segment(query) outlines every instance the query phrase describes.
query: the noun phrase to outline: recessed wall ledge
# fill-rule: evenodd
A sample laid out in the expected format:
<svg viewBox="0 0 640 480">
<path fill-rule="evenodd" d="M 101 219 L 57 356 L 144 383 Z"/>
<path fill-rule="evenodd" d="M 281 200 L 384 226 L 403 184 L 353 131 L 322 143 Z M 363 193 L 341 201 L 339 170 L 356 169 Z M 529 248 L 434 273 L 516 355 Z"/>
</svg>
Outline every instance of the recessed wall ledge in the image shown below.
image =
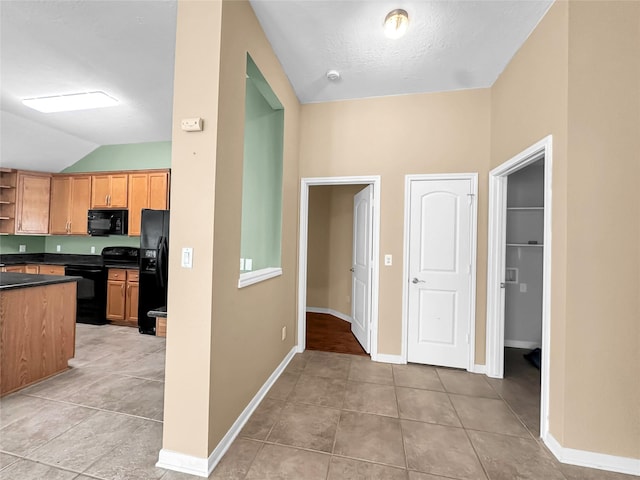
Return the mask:
<svg viewBox="0 0 640 480">
<path fill-rule="evenodd" d="M 238 283 L 238 288 L 242 288 L 282 275 L 282 268 L 267 268 L 250 272 L 240 274 L 240 277 Z"/>
</svg>

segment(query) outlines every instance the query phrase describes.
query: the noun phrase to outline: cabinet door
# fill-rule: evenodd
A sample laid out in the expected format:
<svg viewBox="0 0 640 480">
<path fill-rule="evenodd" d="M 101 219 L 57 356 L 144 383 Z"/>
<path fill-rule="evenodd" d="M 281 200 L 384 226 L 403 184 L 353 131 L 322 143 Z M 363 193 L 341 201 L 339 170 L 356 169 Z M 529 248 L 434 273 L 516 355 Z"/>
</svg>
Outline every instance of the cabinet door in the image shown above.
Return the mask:
<svg viewBox="0 0 640 480">
<path fill-rule="evenodd" d="M 125 289 L 126 281 L 120 281 L 108 280 L 107 285 L 107 307 L 106 318 L 109 320 L 123 321 L 125 317 Z"/>
<path fill-rule="evenodd" d="M 148 174 L 144 173 L 129 174 L 129 221 L 128 232 L 129 236 L 135 236 L 140 235 L 141 227 L 141 210 L 148 207 Z"/>
<path fill-rule="evenodd" d="M 91 208 L 107 208 L 111 186 L 111 175 L 92 175 L 91 202 Z"/>
<path fill-rule="evenodd" d="M 111 176 L 111 187 L 109 201 L 109 207 L 114 208 L 127 208 L 127 196 L 128 174 L 116 174 Z"/>
<path fill-rule="evenodd" d="M 17 192 L 18 196 L 16 216 L 17 223 L 16 234 L 47 234 L 49 227 L 49 211 L 51 178 L 51 174 L 22 173 L 21 171 L 18 175 L 18 181 Z"/>
<path fill-rule="evenodd" d="M 50 224 L 50 234 L 56 235 L 67 234 L 69 231 L 69 210 L 71 199 L 71 178 L 67 176 L 63 177 L 57 176 L 53 176 L 51 182 Z"/>
<path fill-rule="evenodd" d="M 69 210 L 69 233 L 76 235 L 87 235 L 88 225 L 88 211 L 90 207 L 91 195 L 91 176 L 75 176 L 71 178 L 71 202 Z"/>
<path fill-rule="evenodd" d="M 154 172 L 149 174 L 149 185 L 148 208 L 154 209 L 163 210 L 168 208 L 168 179 L 169 175 L 168 172 Z"/>
<path fill-rule="evenodd" d="M 138 314 L 138 304 L 139 284 L 136 282 L 127 282 L 127 295 L 126 312 L 126 316 L 125 320 L 134 326 L 137 326 Z"/>
</svg>

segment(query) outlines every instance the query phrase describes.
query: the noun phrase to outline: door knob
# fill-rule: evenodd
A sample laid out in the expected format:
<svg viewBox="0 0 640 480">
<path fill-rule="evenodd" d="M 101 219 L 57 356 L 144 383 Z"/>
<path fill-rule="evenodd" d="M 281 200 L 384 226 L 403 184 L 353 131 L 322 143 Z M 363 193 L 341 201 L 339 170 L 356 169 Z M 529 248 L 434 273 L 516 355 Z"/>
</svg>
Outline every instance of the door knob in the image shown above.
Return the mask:
<svg viewBox="0 0 640 480">
<path fill-rule="evenodd" d="M 355 270 L 353 267 L 351 268 L 350 269 L 351 272 L 355 272 Z"/>
<path fill-rule="evenodd" d="M 415 277 L 412 279 L 412 283 L 415 284 L 421 283 L 425 283 L 425 281 L 423 280 L 419 280 L 419 279 Z"/>
</svg>

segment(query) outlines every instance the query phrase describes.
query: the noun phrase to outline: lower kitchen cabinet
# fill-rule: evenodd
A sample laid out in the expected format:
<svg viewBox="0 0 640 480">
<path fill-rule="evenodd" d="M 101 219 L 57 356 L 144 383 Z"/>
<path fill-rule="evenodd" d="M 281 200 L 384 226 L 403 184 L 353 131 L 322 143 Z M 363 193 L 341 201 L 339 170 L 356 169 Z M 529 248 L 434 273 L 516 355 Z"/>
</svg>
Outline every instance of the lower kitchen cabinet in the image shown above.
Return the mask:
<svg viewBox="0 0 640 480">
<path fill-rule="evenodd" d="M 108 270 L 107 293 L 107 305 L 106 318 L 113 323 L 135 327 L 137 327 L 138 303 L 139 274 L 137 270 L 127 269 L 116 269 L 112 268 Z"/>
<path fill-rule="evenodd" d="M 38 266 L 38 272 L 36 272 L 40 274 L 51 275 L 61 275 L 61 276 L 65 275 L 65 265 L 52 265 L 42 264 Z"/>
</svg>

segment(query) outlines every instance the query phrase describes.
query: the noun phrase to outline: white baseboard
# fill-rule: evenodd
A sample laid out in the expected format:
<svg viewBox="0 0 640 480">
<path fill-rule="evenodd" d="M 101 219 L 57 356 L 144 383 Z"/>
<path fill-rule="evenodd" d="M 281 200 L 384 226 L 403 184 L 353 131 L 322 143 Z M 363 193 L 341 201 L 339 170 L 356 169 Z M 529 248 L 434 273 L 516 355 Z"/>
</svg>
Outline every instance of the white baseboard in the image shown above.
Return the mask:
<svg viewBox="0 0 640 480">
<path fill-rule="evenodd" d="M 215 448 L 208 458 L 195 457 L 188 455 L 164 449 L 159 452 L 159 459 L 156 465 L 158 467 L 203 477 L 208 477 L 236 438 L 245 424 L 276 381 L 297 352 L 297 348 L 295 345 L 288 353 L 283 360 L 266 381 L 236 420 L 228 431 Z"/>
<path fill-rule="evenodd" d="M 543 437 L 543 441 L 560 462 L 568 464 L 608 471 L 640 476 L 640 459 L 628 458 L 593 452 L 562 447 L 556 439 L 549 433 Z"/>
<path fill-rule="evenodd" d="M 203 477 L 208 477 L 209 466 L 209 462 L 207 458 L 196 457 L 189 455 L 165 449 L 161 449 L 159 453 L 159 459 L 155 466 L 157 467 Z"/>
<path fill-rule="evenodd" d="M 310 313 L 314 313 L 329 314 L 342 320 L 347 322 L 352 323 L 352 319 L 350 316 L 332 309 L 320 307 L 307 307 L 306 312 Z"/>
<path fill-rule="evenodd" d="M 486 365 L 475 364 L 472 370 L 470 370 L 471 373 L 484 374 L 486 375 L 487 370 L 486 369 Z"/>
<path fill-rule="evenodd" d="M 377 362 L 395 364 L 406 364 L 407 362 L 403 360 L 402 356 L 400 355 L 378 354 L 374 357 L 372 354 L 372 360 Z"/>
<path fill-rule="evenodd" d="M 526 349 L 532 349 L 541 347 L 541 342 L 522 341 L 516 340 L 512 340 L 504 339 L 504 346 L 506 347 Z"/>
</svg>

